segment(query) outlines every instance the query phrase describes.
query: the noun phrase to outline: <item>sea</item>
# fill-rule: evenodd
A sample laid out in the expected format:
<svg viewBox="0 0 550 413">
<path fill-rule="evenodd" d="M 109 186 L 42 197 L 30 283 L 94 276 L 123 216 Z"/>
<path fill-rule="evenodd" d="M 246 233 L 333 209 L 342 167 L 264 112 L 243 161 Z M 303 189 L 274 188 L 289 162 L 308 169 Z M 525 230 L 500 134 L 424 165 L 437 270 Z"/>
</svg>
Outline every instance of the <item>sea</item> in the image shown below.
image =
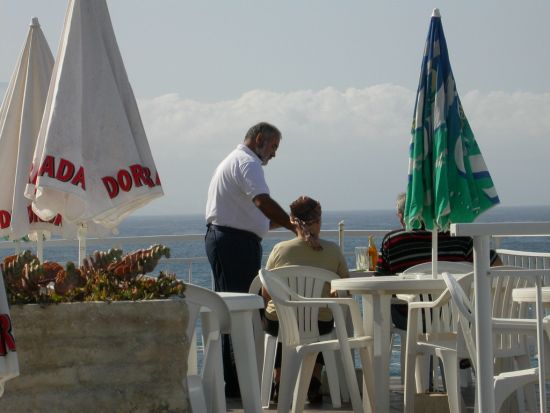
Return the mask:
<svg viewBox="0 0 550 413">
<path fill-rule="evenodd" d="M 119 225 L 119 237 L 167 235 L 204 234 L 206 229 L 203 214 L 198 214 L 180 215 L 152 216 L 130 216 Z M 154 273 L 165 271 L 175 274 L 182 280 L 208 288 L 212 287 L 211 269 L 205 258 L 204 241 L 184 241 L 165 244 L 172 250 L 172 257 L 204 257 L 192 263 L 159 263 Z M 340 222 L 344 223 L 345 230 L 390 230 L 400 227 L 394 210 L 364 210 L 362 211 L 323 211 L 322 230 L 337 230 Z M 481 215 L 476 222 L 550 222 L 550 206 L 510 207 L 498 206 Z M 499 248 L 538 252 L 550 252 L 550 237 L 516 237 L 501 239 Z M 61 263 L 77 260 L 78 254 L 77 247 L 44 247 L 44 259 Z M 345 237 L 344 252 L 350 269 L 355 267 L 354 250 L 356 246 L 364 246 L 367 242 L 366 237 Z M 271 238 L 263 241 L 263 265 L 274 244 L 283 239 Z M 391 363 L 391 375 L 399 375 L 399 353 L 394 350 Z M 142 243 L 124 245 L 124 253 L 150 246 Z M 91 253 L 95 250 L 106 250 L 112 246 L 110 242 L 96 244 L 87 250 Z M 375 237 L 375 243 L 379 247 L 383 237 Z M 1 250 L 0 254 L 8 255 L 8 250 Z M 396 345 L 399 347 L 398 336 Z M 335 243 L 338 239 L 332 239 Z"/>
<path fill-rule="evenodd" d="M 206 229 L 203 214 L 148 216 L 130 216 L 120 224 L 118 237 L 197 234 L 204 234 Z M 204 257 L 191 263 L 160 263 L 156 270 L 175 273 L 178 278 L 205 287 L 211 287 L 212 283 L 210 268 L 206 259 L 203 240 L 166 243 L 172 252 L 172 256 L 180 258 Z M 391 230 L 399 227 L 399 222 L 394 210 L 357 210 L 355 211 L 323 211 L 322 230 L 337 230 L 339 223 L 343 222 L 345 230 Z M 550 206 L 512 207 L 497 206 L 481 215 L 476 222 L 550 222 Z M 550 237 L 516 237 L 501 239 L 499 248 L 539 252 L 550 252 Z M 55 261 L 63 264 L 69 261 L 76 261 L 78 257 L 77 243 L 72 247 L 44 247 L 44 260 Z M 366 237 L 353 237 L 347 236 L 344 243 L 344 252 L 350 268 L 355 267 L 354 250 L 356 246 L 363 246 L 367 244 Z M 285 238 L 283 237 L 265 239 L 262 244 L 265 262 L 274 244 Z M 113 245 L 111 241 L 88 246 L 88 254 L 95 250 L 107 250 Z M 125 253 L 150 246 L 141 242 L 126 244 L 123 247 Z M 383 237 L 375 237 L 375 244 L 379 247 Z M 0 254 L 8 255 L 10 250 L 0 250 Z M 288 232 L 283 232 L 288 238 Z M 334 242 L 338 240 L 329 238 Z"/>
</svg>

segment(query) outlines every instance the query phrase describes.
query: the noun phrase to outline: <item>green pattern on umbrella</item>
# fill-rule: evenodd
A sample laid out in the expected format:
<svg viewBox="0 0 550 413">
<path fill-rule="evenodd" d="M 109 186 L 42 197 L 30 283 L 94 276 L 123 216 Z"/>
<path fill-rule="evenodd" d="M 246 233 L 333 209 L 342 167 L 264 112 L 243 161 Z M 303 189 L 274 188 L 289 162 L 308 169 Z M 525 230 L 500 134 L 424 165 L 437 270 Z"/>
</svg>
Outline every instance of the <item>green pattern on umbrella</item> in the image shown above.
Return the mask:
<svg viewBox="0 0 550 413">
<path fill-rule="evenodd" d="M 500 202 L 490 175 L 460 102 L 449 60 L 447 47 L 439 14 L 435 12 L 432 17 L 424 54 L 413 120 L 409 165 L 409 174 L 405 210 L 405 222 L 407 229 L 433 228 L 434 223 L 439 230 L 447 231 L 451 223 L 463 223 L 472 222 L 483 212 Z"/>
</svg>

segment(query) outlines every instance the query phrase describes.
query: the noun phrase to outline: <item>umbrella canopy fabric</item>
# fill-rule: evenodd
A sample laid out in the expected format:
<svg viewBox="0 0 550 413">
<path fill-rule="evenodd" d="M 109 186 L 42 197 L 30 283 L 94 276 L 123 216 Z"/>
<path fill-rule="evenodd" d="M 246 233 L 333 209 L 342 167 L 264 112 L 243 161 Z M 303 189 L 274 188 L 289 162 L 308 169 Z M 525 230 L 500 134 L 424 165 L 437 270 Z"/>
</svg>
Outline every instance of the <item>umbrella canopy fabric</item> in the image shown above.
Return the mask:
<svg viewBox="0 0 550 413">
<path fill-rule="evenodd" d="M 163 194 L 161 185 L 135 100 L 118 47 L 105 0 L 70 0 L 68 7 L 63 31 L 34 156 L 26 196 L 33 199 L 33 211 L 45 221 L 60 213 L 66 221 L 89 225 L 95 223 L 107 228 L 113 228 L 131 212 Z"/>
<path fill-rule="evenodd" d="M 3 395 L 5 382 L 19 375 L 19 367 L 16 349 L 16 345 L 13 334 L 10 315 L 2 276 L 0 276 L 0 397 Z"/>
<path fill-rule="evenodd" d="M 439 12 L 435 8 L 431 21 L 423 58 L 412 128 L 412 138 L 410 146 L 409 175 L 405 209 L 405 223 L 408 230 L 422 228 L 448 231 L 451 223 L 471 223 L 483 212 L 500 202 L 494 185 L 461 104 L 450 64 L 448 52 Z"/>
<path fill-rule="evenodd" d="M 63 229 L 76 233 L 75 228 L 67 228 L 58 214 L 47 221 L 42 220 L 32 212 L 31 203 L 24 195 L 26 185 L 47 96 L 54 60 L 37 18 L 33 18 L 26 40 L 10 82 L 0 110 L 0 163 L 2 170 L 0 177 L 0 236 L 7 236 L 11 239 L 19 239 L 27 234 L 43 231 L 61 233 Z"/>
</svg>

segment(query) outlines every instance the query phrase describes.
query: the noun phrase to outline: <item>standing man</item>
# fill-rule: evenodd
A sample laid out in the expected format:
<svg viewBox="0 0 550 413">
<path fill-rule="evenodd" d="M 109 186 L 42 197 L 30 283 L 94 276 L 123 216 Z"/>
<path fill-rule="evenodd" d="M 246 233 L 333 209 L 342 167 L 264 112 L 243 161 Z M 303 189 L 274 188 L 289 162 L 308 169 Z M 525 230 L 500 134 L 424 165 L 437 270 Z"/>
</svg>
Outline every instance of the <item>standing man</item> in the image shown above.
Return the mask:
<svg viewBox="0 0 550 413">
<path fill-rule="evenodd" d="M 287 213 L 271 197 L 265 180 L 263 168 L 275 155 L 281 140 L 281 132 L 274 126 L 264 121 L 251 127 L 246 134 L 243 144 L 239 144 L 217 167 L 210 183 L 206 208 L 207 232 L 205 238 L 206 253 L 212 269 L 216 291 L 247 292 L 252 281 L 261 267 L 262 248 L 261 241 L 270 229 L 282 226 L 296 233 Z M 224 341 L 224 372 L 226 384 L 226 394 L 231 397 L 239 395 L 234 367 L 232 367 L 228 337 Z"/>
</svg>

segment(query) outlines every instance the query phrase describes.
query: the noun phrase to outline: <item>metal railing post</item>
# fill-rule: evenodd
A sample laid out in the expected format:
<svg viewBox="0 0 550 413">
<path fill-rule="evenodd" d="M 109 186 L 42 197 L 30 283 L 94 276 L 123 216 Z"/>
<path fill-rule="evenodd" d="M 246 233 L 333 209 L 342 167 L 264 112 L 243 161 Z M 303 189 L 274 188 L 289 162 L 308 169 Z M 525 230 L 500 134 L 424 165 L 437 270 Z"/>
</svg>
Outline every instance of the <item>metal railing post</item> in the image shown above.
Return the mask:
<svg viewBox="0 0 550 413">
<path fill-rule="evenodd" d="M 338 224 L 338 241 L 341 251 L 344 252 L 344 229 L 345 225 L 344 221 L 340 221 Z"/>
</svg>

